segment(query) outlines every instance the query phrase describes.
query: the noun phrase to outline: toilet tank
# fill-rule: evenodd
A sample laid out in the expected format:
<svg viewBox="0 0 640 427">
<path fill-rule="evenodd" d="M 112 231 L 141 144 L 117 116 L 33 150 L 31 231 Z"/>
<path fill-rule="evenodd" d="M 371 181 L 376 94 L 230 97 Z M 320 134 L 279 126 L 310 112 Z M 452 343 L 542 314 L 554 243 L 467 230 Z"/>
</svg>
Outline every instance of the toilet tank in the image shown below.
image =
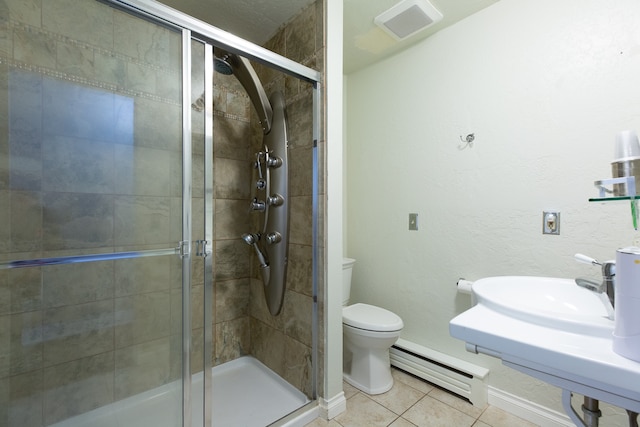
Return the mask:
<svg viewBox="0 0 640 427">
<path fill-rule="evenodd" d="M 342 305 L 347 306 L 349 302 L 350 296 L 351 285 L 352 273 L 353 266 L 357 260 L 349 258 L 343 258 L 343 281 L 342 285 L 343 289 L 343 300 Z"/>
</svg>

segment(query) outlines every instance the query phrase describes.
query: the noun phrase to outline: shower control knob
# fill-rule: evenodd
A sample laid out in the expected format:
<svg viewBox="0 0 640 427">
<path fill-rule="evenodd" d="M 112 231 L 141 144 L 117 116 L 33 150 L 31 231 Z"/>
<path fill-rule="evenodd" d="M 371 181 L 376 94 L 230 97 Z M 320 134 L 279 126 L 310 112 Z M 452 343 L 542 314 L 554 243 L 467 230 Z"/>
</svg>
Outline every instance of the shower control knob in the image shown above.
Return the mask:
<svg viewBox="0 0 640 427">
<path fill-rule="evenodd" d="M 258 179 L 256 182 L 256 188 L 260 190 L 262 190 L 266 188 L 266 181 L 263 179 Z"/>
<path fill-rule="evenodd" d="M 273 244 L 278 243 L 282 240 L 282 236 L 280 233 L 276 232 L 271 232 L 266 235 L 266 242 L 269 244 Z"/>
<path fill-rule="evenodd" d="M 264 201 L 259 200 L 256 198 L 255 197 L 251 203 L 250 208 L 250 209 L 254 211 L 265 211 L 266 209 L 266 205 Z"/>
<path fill-rule="evenodd" d="M 277 156 L 269 156 L 267 159 L 266 163 L 268 167 L 273 168 L 277 168 L 283 165 L 283 159 Z"/>
<path fill-rule="evenodd" d="M 281 206 L 284 202 L 284 198 L 281 194 L 276 193 L 271 196 L 268 197 L 267 201 L 269 205 L 274 206 Z"/>
</svg>

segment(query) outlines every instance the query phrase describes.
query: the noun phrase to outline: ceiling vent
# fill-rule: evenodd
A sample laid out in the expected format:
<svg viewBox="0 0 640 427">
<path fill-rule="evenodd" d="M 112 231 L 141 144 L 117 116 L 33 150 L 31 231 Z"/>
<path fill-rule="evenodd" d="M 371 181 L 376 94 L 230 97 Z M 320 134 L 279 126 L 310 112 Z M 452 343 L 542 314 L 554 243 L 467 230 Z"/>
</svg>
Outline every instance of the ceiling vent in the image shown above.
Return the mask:
<svg viewBox="0 0 640 427">
<path fill-rule="evenodd" d="M 403 40 L 416 33 L 440 21 L 444 17 L 428 0 L 404 0 L 377 16 L 373 21 L 390 35 L 397 40 Z"/>
</svg>

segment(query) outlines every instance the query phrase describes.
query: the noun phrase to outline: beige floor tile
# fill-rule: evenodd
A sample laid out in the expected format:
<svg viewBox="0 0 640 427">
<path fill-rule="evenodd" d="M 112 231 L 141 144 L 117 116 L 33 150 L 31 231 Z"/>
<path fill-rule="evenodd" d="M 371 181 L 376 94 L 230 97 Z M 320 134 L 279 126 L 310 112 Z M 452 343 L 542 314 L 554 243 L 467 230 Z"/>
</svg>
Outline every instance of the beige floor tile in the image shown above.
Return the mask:
<svg viewBox="0 0 640 427">
<path fill-rule="evenodd" d="M 433 390 L 434 386 L 422 380 L 407 373 L 396 368 L 392 368 L 392 374 L 394 381 L 401 382 L 414 388 L 426 394 Z"/>
<path fill-rule="evenodd" d="M 348 399 L 352 397 L 359 392 L 359 390 L 350 384 L 345 381 L 343 381 L 343 391 L 345 395 L 345 398 Z"/>
<path fill-rule="evenodd" d="M 375 426 L 385 427 L 392 423 L 398 417 L 393 412 L 372 400 L 360 392 L 347 400 L 347 410 L 343 413 L 334 418 L 342 427 L 377 427 Z"/>
<path fill-rule="evenodd" d="M 479 408 L 474 406 L 469 402 L 450 393 L 445 391 L 438 388 L 434 388 L 428 395 L 476 419 L 481 415 L 485 408 Z"/>
<path fill-rule="evenodd" d="M 399 381 L 395 381 L 392 389 L 385 393 L 376 395 L 369 395 L 370 398 L 399 415 L 403 413 L 426 395 L 422 392 Z"/>
<path fill-rule="evenodd" d="M 510 427 L 514 426 L 523 427 L 536 427 L 536 424 L 531 423 L 516 416 L 493 406 L 489 406 L 482 414 L 478 420 L 481 421 L 493 427 Z"/>
<path fill-rule="evenodd" d="M 390 427 L 416 427 L 415 424 L 412 423 L 403 418 L 400 417 L 389 426 Z"/>
<path fill-rule="evenodd" d="M 471 427 L 476 420 L 446 404 L 427 395 L 402 415 L 403 417 L 419 427 Z"/>
<path fill-rule="evenodd" d="M 511 427 L 536 427 L 536 425 L 495 407 L 477 408 L 466 401 L 396 368 L 392 368 L 394 386 L 389 392 L 378 395 L 368 395 L 343 381 L 343 388 L 347 402 L 347 411 L 330 421 L 317 419 L 306 427 L 374 427 L 378 426 L 401 427 Z"/>
</svg>

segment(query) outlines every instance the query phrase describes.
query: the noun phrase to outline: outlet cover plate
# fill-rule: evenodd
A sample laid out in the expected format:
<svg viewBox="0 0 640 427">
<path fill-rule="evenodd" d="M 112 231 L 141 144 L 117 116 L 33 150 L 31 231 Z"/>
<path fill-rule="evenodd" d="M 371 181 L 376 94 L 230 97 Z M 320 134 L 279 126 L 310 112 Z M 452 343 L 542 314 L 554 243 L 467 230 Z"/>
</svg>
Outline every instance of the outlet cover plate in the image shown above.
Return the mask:
<svg viewBox="0 0 640 427">
<path fill-rule="evenodd" d="M 554 211 L 543 211 L 542 222 L 542 230 L 543 234 L 560 235 L 560 212 Z"/>
</svg>

